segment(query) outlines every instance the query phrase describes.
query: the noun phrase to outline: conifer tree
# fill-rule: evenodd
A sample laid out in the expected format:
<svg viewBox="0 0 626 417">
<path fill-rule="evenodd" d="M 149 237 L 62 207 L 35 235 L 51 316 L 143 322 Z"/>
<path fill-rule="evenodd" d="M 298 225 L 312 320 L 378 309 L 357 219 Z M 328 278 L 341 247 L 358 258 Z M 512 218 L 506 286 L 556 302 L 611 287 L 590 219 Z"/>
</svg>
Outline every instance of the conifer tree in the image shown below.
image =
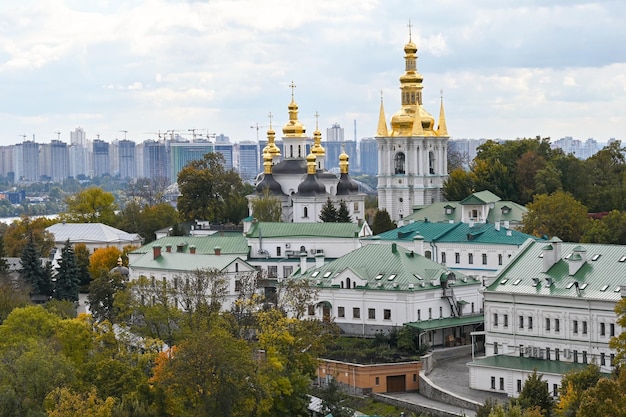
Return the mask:
<svg viewBox="0 0 626 417">
<path fill-rule="evenodd" d="M 337 212 L 337 222 L 342 223 L 351 223 L 352 219 L 345 201 L 341 200 L 339 208 Z"/>
<path fill-rule="evenodd" d="M 59 265 L 56 269 L 56 281 L 55 285 L 54 298 L 60 300 L 65 300 L 74 302 L 78 301 L 78 297 L 80 282 L 80 273 L 73 248 L 68 238 L 62 250 Z"/>
<path fill-rule="evenodd" d="M 328 197 L 327 201 L 322 208 L 321 212 L 319 217 L 322 222 L 337 222 L 338 217 L 338 213 L 331 199 Z"/>
<path fill-rule="evenodd" d="M 41 264 L 40 256 L 36 249 L 34 240 L 32 234 L 29 234 L 28 240 L 21 257 L 21 264 L 20 277 L 30 287 L 31 297 L 34 296 L 45 298 L 49 298 L 52 293 L 52 286 L 50 276 L 46 272 L 44 268 Z"/>
<path fill-rule="evenodd" d="M 396 227 L 395 223 L 391 220 L 390 216 L 386 209 L 382 209 L 377 211 L 374 217 L 372 227 L 372 231 L 374 235 L 382 233 L 389 230 L 395 229 Z"/>
</svg>

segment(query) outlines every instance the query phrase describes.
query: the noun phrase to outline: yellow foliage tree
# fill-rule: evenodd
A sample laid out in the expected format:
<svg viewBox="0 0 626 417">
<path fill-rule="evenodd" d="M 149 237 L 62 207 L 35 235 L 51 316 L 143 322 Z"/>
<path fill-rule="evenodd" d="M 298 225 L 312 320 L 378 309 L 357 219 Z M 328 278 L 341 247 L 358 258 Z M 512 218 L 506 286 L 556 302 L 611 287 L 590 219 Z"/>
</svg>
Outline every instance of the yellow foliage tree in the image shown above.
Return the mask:
<svg viewBox="0 0 626 417">
<path fill-rule="evenodd" d="M 48 417 L 84 416 L 101 417 L 107 417 L 111 416 L 116 402 L 113 398 L 109 397 L 104 400 L 98 397 L 95 387 L 88 393 L 76 393 L 67 388 L 63 387 L 54 389 L 46 398 L 45 403 Z"/>
<path fill-rule="evenodd" d="M 91 255 L 89 265 L 89 272 L 93 280 L 96 279 L 102 271 L 108 272 L 116 266 L 120 257 L 124 253 L 115 247 L 107 247 L 98 249 Z"/>
</svg>

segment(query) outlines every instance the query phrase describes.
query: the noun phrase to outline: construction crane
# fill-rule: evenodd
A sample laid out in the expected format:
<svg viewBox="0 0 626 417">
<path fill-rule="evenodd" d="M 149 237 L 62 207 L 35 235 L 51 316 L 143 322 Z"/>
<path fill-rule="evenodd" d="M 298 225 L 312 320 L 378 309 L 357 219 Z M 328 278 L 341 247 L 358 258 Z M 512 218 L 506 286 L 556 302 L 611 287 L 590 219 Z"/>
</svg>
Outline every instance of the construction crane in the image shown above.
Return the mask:
<svg viewBox="0 0 626 417">
<path fill-rule="evenodd" d="M 256 139 L 258 143 L 259 137 L 259 130 L 262 128 L 267 127 L 263 125 L 259 125 L 258 123 L 253 124 L 255 125 L 250 126 L 251 129 L 256 129 Z"/>
<path fill-rule="evenodd" d="M 144 134 L 155 135 L 158 137 L 159 141 L 164 137 L 166 133 L 162 133 L 160 130 L 156 132 L 144 132 Z"/>
<path fill-rule="evenodd" d="M 23 134 L 18 136 L 22 137 L 22 140 L 25 141 L 26 141 L 26 139 L 27 135 Z"/>
<path fill-rule="evenodd" d="M 123 132 L 124 134 L 124 140 L 128 139 L 127 138 L 127 132 L 129 131 L 125 130 L 121 130 L 118 132 Z"/>
<path fill-rule="evenodd" d="M 57 140 L 61 141 L 60 140 L 60 136 L 61 132 L 57 131 L 58 132 L 54 132 L 57 136 Z"/>
</svg>

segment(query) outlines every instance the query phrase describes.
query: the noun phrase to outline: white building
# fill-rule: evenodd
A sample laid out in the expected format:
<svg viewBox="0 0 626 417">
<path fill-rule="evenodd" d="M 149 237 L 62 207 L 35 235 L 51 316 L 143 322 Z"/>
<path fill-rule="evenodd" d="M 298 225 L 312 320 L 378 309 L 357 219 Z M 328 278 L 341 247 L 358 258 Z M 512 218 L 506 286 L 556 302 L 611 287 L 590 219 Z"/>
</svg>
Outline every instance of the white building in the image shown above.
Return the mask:
<svg viewBox="0 0 626 417">
<path fill-rule="evenodd" d="M 615 305 L 622 297 L 621 288 L 626 286 L 626 246 L 612 245 L 564 243 L 555 237 L 549 243 L 528 241 L 498 275 L 495 281 L 484 291 L 486 356 L 469 362 L 471 388 L 504 393 L 514 397 L 518 395 L 528 375 L 536 369 L 547 382 L 553 395 L 558 395 L 562 375 L 570 370 L 581 369 L 591 363 L 598 364 L 602 373 L 609 373 L 614 369 L 612 364 L 615 352 L 609 348 L 609 340 L 623 331 L 616 321 Z"/>
<path fill-rule="evenodd" d="M 121 250 L 128 246 L 140 246 L 143 242 L 143 238 L 139 235 L 135 233 L 129 233 L 101 223 L 70 223 L 60 222 L 45 229 L 54 235 L 55 244 L 58 249 L 62 249 L 68 239 L 72 245 L 80 243 L 85 244 L 91 254 L 99 248 L 103 248 L 113 246 Z"/>
<path fill-rule="evenodd" d="M 422 89 L 423 76 L 417 70 L 417 46 L 410 40 L 404 47 L 405 55 L 405 73 L 400 77 L 401 109 L 391 117 L 391 128 L 388 128 L 382 100 L 376 137 L 378 144 L 378 199 L 379 209 L 387 209 L 392 220 L 396 221 L 410 214 L 414 205 L 426 205 L 443 200 L 442 191 L 444 181 L 447 177 L 447 144 L 449 137 L 446 125 L 442 98 L 438 125 L 435 129 L 435 119 L 423 108 Z"/>
</svg>

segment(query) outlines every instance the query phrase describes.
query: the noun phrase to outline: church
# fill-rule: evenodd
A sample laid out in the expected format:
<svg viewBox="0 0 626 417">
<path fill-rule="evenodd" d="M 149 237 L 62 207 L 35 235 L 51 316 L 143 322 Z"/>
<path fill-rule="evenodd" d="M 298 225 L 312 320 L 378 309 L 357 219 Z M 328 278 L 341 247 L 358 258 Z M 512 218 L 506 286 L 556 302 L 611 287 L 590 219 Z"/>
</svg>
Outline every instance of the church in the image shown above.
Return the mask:
<svg viewBox="0 0 626 417">
<path fill-rule="evenodd" d="M 426 206 L 443 200 L 443 184 L 447 176 L 447 153 L 449 136 L 446 125 L 443 103 L 441 99 L 439 121 L 436 130 L 434 117 L 424 109 L 422 99 L 423 77 L 417 70 L 417 48 L 409 35 L 409 42 L 404 46 L 405 58 L 405 73 L 400 77 L 401 107 L 392 117 L 390 128 L 387 124 L 382 98 L 376 135 L 378 150 L 378 209 L 386 209 L 393 221 L 397 221 L 412 213 L 414 207 Z"/>
<path fill-rule="evenodd" d="M 267 145 L 263 150 L 263 174 L 257 177 L 254 194 L 248 196 L 250 214 L 253 215 L 252 202 L 267 193 L 281 200 L 282 211 L 281 222 L 320 222 L 320 214 L 323 206 L 330 199 L 337 210 L 343 201 L 354 224 L 363 221 L 365 214 L 365 194 L 359 191 L 358 184 L 349 176 L 349 156 L 343 151 L 339 156 L 340 178 L 328 171 L 324 166 L 325 150 L 321 143 L 321 133 L 316 122 L 316 129 L 313 134 L 313 146 L 307 147 L 306 129 L 298 119 L 298 106 L 295 101 L 292 82 L 292 98 L 288 106 L 289 120 L 282 129 L 283 148 L 284 156 L 275 142 L 276 132 L 272 129 L 270 117 L 270 126 L 267 132 Z"/>
</svg>

